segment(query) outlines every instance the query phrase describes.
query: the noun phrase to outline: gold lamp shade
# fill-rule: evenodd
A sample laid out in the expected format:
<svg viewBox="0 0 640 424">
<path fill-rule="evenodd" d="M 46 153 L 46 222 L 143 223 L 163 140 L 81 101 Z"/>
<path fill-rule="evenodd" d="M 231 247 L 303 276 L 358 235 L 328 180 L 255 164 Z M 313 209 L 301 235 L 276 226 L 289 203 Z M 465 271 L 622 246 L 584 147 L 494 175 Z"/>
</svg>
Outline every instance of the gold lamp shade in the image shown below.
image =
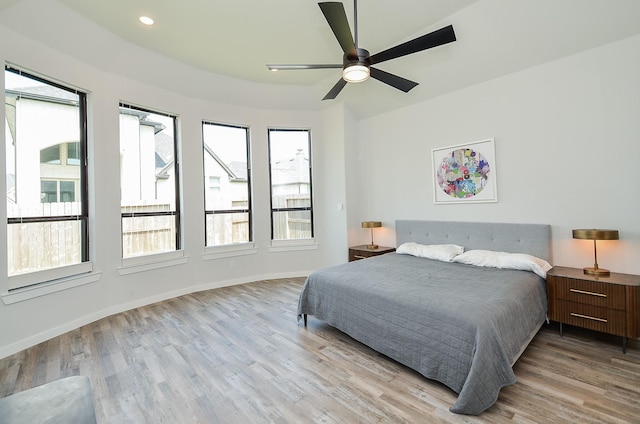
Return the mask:
<svg viewBox="0 0 640 424">
<path fill-rule="evenodd" d="M 597 261 L 597 251 L 596 240 L 619 240 L 619 234 L 618 230 L 598 229 L 573 229 L 572 234 L 574 239 L 593 240 L 594 248 L 594 266 L 592 267 L 584 268 L 583 271 L 585 274 L 605 277 L 610 275 L 610 271 L 599 267 Z"/>
<path fill-rule="evenodd" d="M 368 249 L 373 250 L 377 249 L 378 245 L 374 243 L 373 232 L 373 228 L 378 228 L 382 226 L 382 223 L 379 221 L 364 221 L 360 224 L 362 228 L 369 228 L 371 233 L 371 244 L 366 246 Z"/>
</svg>

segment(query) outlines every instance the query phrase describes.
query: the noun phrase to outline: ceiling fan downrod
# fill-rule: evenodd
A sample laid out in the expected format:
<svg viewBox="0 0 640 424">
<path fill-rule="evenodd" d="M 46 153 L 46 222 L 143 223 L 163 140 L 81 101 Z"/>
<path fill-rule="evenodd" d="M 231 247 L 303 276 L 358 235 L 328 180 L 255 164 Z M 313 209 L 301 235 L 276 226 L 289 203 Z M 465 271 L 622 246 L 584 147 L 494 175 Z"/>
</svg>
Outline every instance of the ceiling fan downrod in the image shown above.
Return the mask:
<svg viewBox="0 0 640 424">
<path fill-rule="evenodd" d="M 357 51 L 358 45 L 358 27 L 357 8 L 357 0 L 354 0 L 354 44 Z"/>
</svg>

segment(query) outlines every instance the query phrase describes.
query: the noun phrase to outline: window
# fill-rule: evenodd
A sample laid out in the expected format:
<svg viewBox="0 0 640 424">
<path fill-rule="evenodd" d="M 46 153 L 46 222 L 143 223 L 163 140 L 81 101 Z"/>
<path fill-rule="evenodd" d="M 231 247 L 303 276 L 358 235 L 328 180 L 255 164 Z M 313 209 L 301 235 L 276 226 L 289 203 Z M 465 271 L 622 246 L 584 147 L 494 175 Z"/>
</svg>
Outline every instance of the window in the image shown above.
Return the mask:
<svg viewBox="0 0 640 424">
<path fill-rule="evenodd" d="M 244 127 L 202 122 L 203 137 L 205 192 L 206 246 L 219 246 L 252 241 L 251 228 L 251 198 L 249 148 L 249 133 L 248 128 Z"/>
<path fill-rule="evenodd" d="M 120 174 L 121 196 L 122 238 L 122 257 L 126 258 L 180 250 L 179 168 L 176 161 L 177 153 L 176 117 L 120 103 Z"/>
<path fill-rule="evenodd" d="M 41 180 L 41 203 L 75 202 L 75 181 L 55 181 Z"/>
<path fill-rule="evenodd" d="M 79 165 L 80 161 L 79 150 L 79 143 L 67 143 L 65 147 L 66 147 L 66 161 L 67 165 Z"/>
<path fill-rule="evenodd" d="M 47 181 L 41 180 L 41 203 L 55 203 L 58 201 L 58 197 L 57 182 L 55 181 Z"/>
<path fill-rule="evenodd" d="M 75 183 L 72 181 L 59 181 L 60 188 L 59 201 L 62 202 L 73 202 L 75 199 Z"/>
<path fill-rule="evenodd" d="M 88 263 L 88 212 L 86 159 L 87 134 L 86 129 L 86 94 L 6 65 L 5 70 L 5 114 L 7 193 L 7 218 L 8 275 L 10 279 L 9 290 L 42 281 L 32 281 L 24 277 L 34 273 L 68 266 L 70 271 L 56 272 L 57 276 L 72 275 L 78 272 L 74 265 Z M 70 163 L 62 159 L 68 156 L 68 146 L 73 146 L 75 162 Z"/>
<path fill-rule="evenodd" d="M 40 163 L 56 164 L 60 165 L 60 144 L 44 148 L 40 152 Z"/>
<path fill-rule="evenodd" d="M 269 129 L 269 158 L 270 162 L 272 233 L 272 240 L 308 239 L 313 237 L 312 183 L 311 178 L 312 173 L 310 155 L 310 130 L 274 129 Z"/>
</svg>

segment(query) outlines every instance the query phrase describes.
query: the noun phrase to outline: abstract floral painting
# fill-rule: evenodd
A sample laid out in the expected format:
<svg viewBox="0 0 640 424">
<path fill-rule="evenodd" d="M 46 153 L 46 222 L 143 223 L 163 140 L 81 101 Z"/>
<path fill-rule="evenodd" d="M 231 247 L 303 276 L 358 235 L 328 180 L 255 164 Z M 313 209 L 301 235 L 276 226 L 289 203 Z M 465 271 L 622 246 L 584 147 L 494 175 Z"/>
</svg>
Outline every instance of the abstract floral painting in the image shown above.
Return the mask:
<svg viewBox="0 0 640 424">
<path fill-rule="evenodd" d="M 488 139 L 470 143 L 452 146 L 432 150 L 432 154 L 434 178 L 434 203 L 465 203 L 496 202 L 497 198 L 494 139 Z"/>
</svg>

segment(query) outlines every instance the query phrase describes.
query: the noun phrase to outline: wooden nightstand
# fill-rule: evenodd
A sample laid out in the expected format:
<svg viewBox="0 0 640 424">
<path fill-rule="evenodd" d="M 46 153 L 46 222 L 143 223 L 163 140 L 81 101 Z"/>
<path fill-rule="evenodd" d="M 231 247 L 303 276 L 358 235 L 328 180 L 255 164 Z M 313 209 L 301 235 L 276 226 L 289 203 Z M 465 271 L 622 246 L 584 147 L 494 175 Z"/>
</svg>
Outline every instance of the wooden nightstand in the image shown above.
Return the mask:
<svg viewBox="0 0 640 424">
<path fill-rule="evenodd" d="M 349 262 L 370 257 L 384 254 L 396 251 L 396 249 L 392 247 L 378 246 L 378 248 L 372 250 L 367 247 L 367 245 L 361 245 L 357 246 L 349 247 Z"/>
<path fill-rule="evenodd" d="M 609 277 L 598 277 L 584 274 L 582 269 L 556 266 L 547 272 L 547 286 L 549 318 L 560 323 L 560 332 L 562 336 L 562 323 L 567 324 L 620 336 L 623 338 L 623 352 L 626 353 L 626 344 L 627 338 L 640 338 L 640 275 L 611 273 Z"/>
</svg>

